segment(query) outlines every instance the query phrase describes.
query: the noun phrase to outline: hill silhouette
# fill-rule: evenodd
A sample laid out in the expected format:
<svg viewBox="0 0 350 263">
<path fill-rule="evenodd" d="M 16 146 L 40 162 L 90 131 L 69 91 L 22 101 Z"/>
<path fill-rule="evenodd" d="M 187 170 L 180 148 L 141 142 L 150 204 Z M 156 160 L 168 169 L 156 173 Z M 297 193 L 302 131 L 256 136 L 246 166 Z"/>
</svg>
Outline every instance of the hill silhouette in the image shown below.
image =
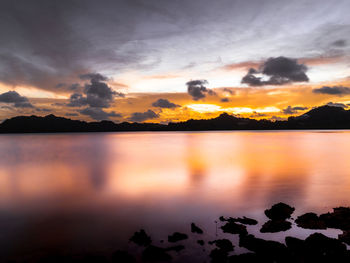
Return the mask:
<svg viewBox="0 0 350 263">
<path fill-rule="evenodd" d="M 120 123 L 115 123 L 111 121 L 88 122 L 60 117 L 51 114 L 44 117 L 32 116 L 20 116 L 5 120 L 0 125 L 0 133 L 43 133 L 66 132 L 110 132 L 133 131 L 195 131 L 218 130 L 271 130 L 294 129 L 350 129 L 350 110 L 346 110 L 340 107 L 328 106 L 322 106 L 313 109 L 297 117 L 290 117 L 285 121 L 258 120 L 246 118 L 240 118 L 224 113 L 217 117 L 212 119 L 190 120 L 183 122 L 179 122 L 166 124 L 148 123 L 130 123 L 126 122 Z"/>
</svg>

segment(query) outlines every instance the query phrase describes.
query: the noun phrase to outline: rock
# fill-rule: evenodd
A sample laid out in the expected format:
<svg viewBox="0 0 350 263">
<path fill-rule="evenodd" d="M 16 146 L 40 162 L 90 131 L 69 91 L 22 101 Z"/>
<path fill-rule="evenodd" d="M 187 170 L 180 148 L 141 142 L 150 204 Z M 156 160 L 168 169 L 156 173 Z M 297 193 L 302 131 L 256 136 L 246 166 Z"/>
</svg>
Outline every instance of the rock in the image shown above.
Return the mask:
<svg viewBox="0 0 350 263">
<path fill-rule="evenodd" d="M 182 233 L 176 232 L 172 234 L 173 235 L 168 236 L 168 242 L 172 242 L 172 243 L 187 239 L 188 237 L 187 235 Z"/>
<path fill-rule="evenodd" d="M 305 241 L 305 250 L 308 258 L 310 258 L 318 260 L 323 259 L 327 262 L 339 262 L 339 259 L 346 256 L 346 246 L 340 241 L 336 239 L 330 238 L 320 233 L 315 233 L 307 237 Z"/>
<path fill-rule="evenodd" d="M 176 245 L 178 246 L 174 246 L 166 248 L 165 251 L 174 251 L 178 252 L 186 248 L 182 245 Z"/>
<path fill-rule="evenodd" d="M 279 261 L 285 258 L 288 258 L 287 251 L 288 253 L 286 246 L 283 244 L 275 241 L 265 240 L 256 237 L 252 235 L 240 235 L 240 239 L 239 244 L 242 247 L 246 248 L 251 251 L 255 252 L 261 259 L 264 259 L 260 262 L 264 262 L 264 260 L 275 260 Z"/>
<path fill-rule="evenodd" d="M 234 246 L 232 244 L 230 240 L 226 239 L 217 239 L 219 240 L 215 240 L 208 243 L 211 244 L 215 244 L 217 248 L 226 252 L 229 252 L 234 250 Z"/>
<path fill-rule="evenodd" d="M 223 263 L 227 262 L 228 253 L 220 249 L 216 248 L 211 251 L 209 257 L 210 255 L 211 261 L 213 263 Z"/>
<path fill-rule="evenodd" d="M 145 229 L 141 229 L 139 232 L 135 232 L 133 236 L 130 239 L 130 241 L 135 243 L 136 244 L 140 246 L 146 246 L 150 245 L 152 241 L 150 237 L 151 236 L 148 236 L 144 230 Z"/>
<path fill-rule="evenodd" d="M 204 240 L 197 240 L 197 243 L 202 246 L 204 245 Z"/>
<path fill-rule="evenodd" d="M 118 250 L 112 254 L 112 262 L 115 263 L 123 262 L 124 263 L 132 263 L 136 262 L 135 258 L 127 252 L 126 251 Z"/>
<path fill-rule="evenodd" d="M 259 222 L 254 219 L 248 218 L 244 216 L 243 218 L 231 218 L 233 217 L 226 218 L 222 216 L 220 216 L 219 219 L 222 222 L 230 222 L 239 223 L 247 225 L 255 225 Z"/>
<path fill-rule="evenodd" d="M 255 225 L 259 222 L 258 221 L 254 219 L 248 218 L 244 216 L 243 218 L 232 218 L 233 222 L 236 222 L 247 225 Z"/>
<path fill-rule="evenodd" d="M 270 232 L 268 233 L 273 233 L 283 231 L 285 231 L 291 228 L 291 222 L 283 220 L 269 220 L 264 224 L 260 230 L 260 232 L 265 233 Z"/>
<path fill-rule="evenodd" d="M 265 214 L 269 219 L 274 220 L 284 220 L 291 217 L 291 214 L 294 212 L 295 208 L 283 203 L 279 203 L 274 205 L 269 209 L 265 210 Z"/>
<path fill-rule="evenodd" d="M 340 229 L 343 230 L 350 230 L 350 208 L 348 207 L 337 207 L 339 208 L 334 208 L 332 213 L 321 214 L 320 216 L 320 220 L 324 221 L 327 227 Z"/>
<path fill-rule="evenodd" d="M 346 244 L 350 245 L 350 231 L 348 230 L 344 231 L 343 232 L 343 233 L 339 235 L 338 234 L 338 239 L 342 242 L 346 243 Z"/>
<path fill-rule="evenodd" d="M 196 227 L 195 223 L 191 223 L 191 232 L 194 233 L 203 234 L 203 230 L 197 226 Z"/>
<path fill-rule="evenodd" d="M 227 222 L 225 225 L 221 226 L 222 231 L 225 233 L 238 234 L 242 235 L 246 235 L 248 233 L 245 225 L 238 224 L 234 222 Z"/>
<path fill-rule="evenodd" d="M 151 245 L 146 248 L 145 249 L 142 254 L 142 260 L 148 262 L 159 262 L 170 261 L 172 258 L 164 249 L 156 246 Z"/>
<path fill-rule="evenodd" d="M 294 221 L 297 223 L 298 227 L 301 227 L 307 229 L 325 229 L 327 228 L 325 222 L 318 217 L 317 214 L 313 213 L 307 213 L 297 217 L 298 218 Z"/>
<path fill-rule="evenodd" d="M 262 263 L 261 258 L 258 257 L 257 254 L 253 253 L 243 253 L 245 254 L 234 255 L 229 257 L 228 260 L 229 263 L 248 263 L 246 262 L 252 263 L 256 262 L 257 263 Z"/>
</svg>

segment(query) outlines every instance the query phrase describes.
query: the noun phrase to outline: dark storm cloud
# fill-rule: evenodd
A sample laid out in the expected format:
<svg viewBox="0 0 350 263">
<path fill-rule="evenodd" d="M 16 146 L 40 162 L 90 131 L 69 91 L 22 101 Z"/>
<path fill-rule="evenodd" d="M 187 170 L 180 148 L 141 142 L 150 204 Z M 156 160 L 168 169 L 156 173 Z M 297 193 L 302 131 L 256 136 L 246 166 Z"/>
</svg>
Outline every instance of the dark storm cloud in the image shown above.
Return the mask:
<svg viewBox="0 0 350 263">
<path fill-rule="evenodd" d="M 337 86 L 330 87 L 328 86 L 323 86 L 323 87 L 315 89 L 313 89 L 312 93 L 321 94 L 337 95 L 339 96 L 343 95 L 350 94 L 350 89 L 349 87 Z"/>
<path fill-rule="evenodd" d="M 149 110 L 145 112 L 137 112 L 133 113 L 129 119 L 130 121 L 135 122 L 142 122 L 146 120 L 158 118 L 160 116 L 154 112 L 155 111 Z"/>
<path fill-rule="evenodd" d="M 342 39 L 335 41 L 332 43 L 332 46 L 339 47 L 345 47 L 347 44 L 346 40 Z"/>
<path fill-rule="evenodd" d="M 158 99 L 158 100 L 152 103 L 153 108 L 154 107 L 165 108 L 173 108 L 180 107 L 180 105 L 178 105 L 169 101 L 170 100 L 164 99 Z"/>
<path fill-rule="evenodd" d="M 329 102 L 325 105 L 329 106 L 338 107 L 344 108 L 344 109 L 349 107 L 349 106 L 342 103 L 337 103 Z"/>
<path fill-rule="evenodd" d="M 0 82 L 12 85 L 28 85 L 47 90 L 57 90 L 57 83 L 67 83 L 76 80 L 76 74 L 82 74 L 94 70 L 96 66 L 102 65 L 110 70 L 122 69 L 126 67 L 133 68 L 145 68 L 153 66 L 160 59 L 151 57 L 152 50 L 140 41 L 141 34 L 135 34 L 136 27 L 140 27 L 140 22 L 157 11 L 150 9 L 146 9 L 147 4 L 136 1 L 107 1 L 98 2 L 90 0 L 51 1 L 43 0 L 22 1 L 2 0 L 0 4 L 0 33 L 1 37 L 0 56 Z M 68 86 L 59 86 L 60 91 Z"/>
<path fill-rule="evenodd" d="M 115 91 L 110 88 L 105 82 L 108 78 L 98 73 L 91 73 L 89 74 L 81 75 L 80 78 L 84 80 L 90 80 L 90 83 L 85 84 L 84 89 L 84 94 L 77 93 L 73 93 L 70 97 L 67 106 L 74 107 L 79 107 L 87 105 L 91 107 L 100 108 L 108 108 L 113 101 L 115 97 L 124 97 L 125 95 L 121 93 Z"/>
<path fill-rule="evenodd" d="M 29 101 L 26 97 L 22 96 L 15 91 L 10 91 L 0 94 L 0 103 L 5 103 L 12 104 L 14 107 L 19 108 L 34 108 L 34 107 Z"/>
<path fill-rule="evenodd" d="M 204 85 L 208 84 L 208 81 L 206 80 L 192 80 L 186 83 L 188 91 L 188 94 L 192 96 L 192 99 L 196 101 L 206 97 L 206 94 L 213 95 L 215 95 L 215 92 L 210 89 L 206 88 L 206 86 Z"/>
<path fill-rule="evenodd" d="M 297 106 L 295 107 L 289 106 L 281 111 L 285 114 L 294 114 L 300 112 L 298 111 L 303 111 L 308 109 L 307 107 L 303 107 Z"/>
<path fill-rule="evenodd" d="M 306 82 L 310 80 L 306 74 L 307 68 L 304 64 L 299 64 L 296 59 L 287 58 L 287 57 L 280 56 L 275 58 L 270 58 L 265 62 L 261 65 L 259 69 L 250 68 L 248 72 L 242 79 L 241 83 L 247 84 L 251 86 L 276 85 L 283 85 L 288 83 L 297 82 Z M 263 80 L 262 75 L 268 76 L 268 80 Z"/>
<path fill-rule="evenodd" d="M 113 111 L 111 112 L 105 112 L 103 109 L 94 107 L 87 107 L 87 108 L 80 110 L 77 111 L 81 113 L 81 114 L 89 116 L 94 119 L 97 120 L 107 120 L 111 117 L 121 117 L 121 115 Z"/>
</svg>

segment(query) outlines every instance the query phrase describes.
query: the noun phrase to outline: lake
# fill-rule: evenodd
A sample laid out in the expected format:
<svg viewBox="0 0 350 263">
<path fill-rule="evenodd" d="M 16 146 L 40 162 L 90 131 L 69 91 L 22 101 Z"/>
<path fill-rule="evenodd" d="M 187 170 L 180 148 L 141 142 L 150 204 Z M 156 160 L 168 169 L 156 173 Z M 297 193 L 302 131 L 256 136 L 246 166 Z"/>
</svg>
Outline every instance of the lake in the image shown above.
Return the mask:
<svg viewBox="0 0 350 263">
<path fill-rule="evenodd" d="M 207 239 L 215 238 L 218 233 L 215 221 L 221 216 L 248 216 L 259 220 L 260 225 L 266 221 L 263 211 L 276 202 L 284 202 L 296 207 L 293 217 L 311 211 L 319 213 L 329 211 L 336 206 L 350 206 L 350 131 L 232 131 L 226 132 L 159 132 L 70 134 L 0 135 L 0 256 L 4 258 L 10 257 L 33 258 L 47 251 L 62 251 L 76 253 L 85 251 L 107 253 L 118 248 L 138 249 L 126 242 L 136 230 L 144 227 L 156 243 L 167 239 L 167 235 L 175 231 L 190 232 L 189 223 L 194 222 L 204 229 Z M 259 226 L 252 226 L 251 230 L 257 235 L 275 240 L 283 240 L 284 236 L 291 233 L 298 237 L 304 237 L 313 231 L 294 228 L 280 234 L 263 234 L 258 232 Z M 338 236 L 339 230 L 324 230 L 319 232 L 326 233 L 330 236 Z"/>
</svg>

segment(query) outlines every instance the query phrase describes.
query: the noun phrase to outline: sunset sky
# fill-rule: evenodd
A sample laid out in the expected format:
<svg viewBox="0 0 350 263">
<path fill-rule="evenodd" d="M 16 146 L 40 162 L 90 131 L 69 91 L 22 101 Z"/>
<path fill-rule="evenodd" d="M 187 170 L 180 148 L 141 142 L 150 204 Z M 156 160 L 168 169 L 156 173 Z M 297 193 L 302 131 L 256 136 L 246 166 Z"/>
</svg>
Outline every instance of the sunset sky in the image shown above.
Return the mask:
<svg viewBox="0 0 350 263">
<path fill-rule="evenodd" d="M 90 121 L 107 119 L 117 122 L 166 122 L 215 117 L 224 112 L 250 118 L 275 120 L 301 114 L 313 107 L 327 104 L 350 109 L 350 0 L 218 0 L 214 1 L 204 0 L 118 0 L 114 1 L 72 0 L 49 1 L 45 0 L 1 0 L 0 8 L 0 121 L 17 115 L 53 115 Z"/>
</svg>

